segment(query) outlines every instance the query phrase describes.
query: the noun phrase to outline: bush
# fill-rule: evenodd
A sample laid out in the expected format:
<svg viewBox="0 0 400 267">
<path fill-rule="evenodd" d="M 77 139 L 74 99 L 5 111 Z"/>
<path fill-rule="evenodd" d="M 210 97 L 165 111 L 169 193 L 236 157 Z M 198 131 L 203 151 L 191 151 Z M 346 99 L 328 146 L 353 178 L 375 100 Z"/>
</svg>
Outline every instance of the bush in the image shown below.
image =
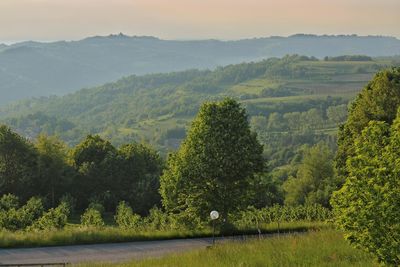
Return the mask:
<svg viewBox="0 0 400 267">
<path fill-rule="evenodd" d="M 248 207 L 248 209 L 243 211 L 238 214 L 234 215 L 233 220 L 237 226 L 244 227 L 250 227 L 252 228 L 261 223 L 265 224 L 274 223 L 286 222 L 307 221 L 311 222 L 316 221 L 326 221 L 332 218 L 332 213 L 329 209 L 325 208 L 318 204 L 313 205 L 301 206 L 288 206 L 274 205 L 274 206 L 261 209 L 256 209 L 253 207 Z"/>
<path fill-rule="evenodd" d="M 70 213 L 74 213 L 76 206 L 76 198 L 74 198 L 71 194 L 67 193 L 68 194 L 64 194 L 60 199 L 60 204 L 63 203 L 65 203 Z"/>
<path fill-rule="evenodd" d="M 169 229 L 170 224 L 170 220 L 169 216 L 160 209 L 155 206 L 151 210 L 150 208 L 149 214 L 146 218 L 145 216 L 144 224 L 146 225 L 146 229 L 147 228 L 158 230 L 165 230 Z"/>
<path fill-rule="evenodd" d="M 33 224 L 31 228 L 39 230 L 57 229 L 61 229 L 66 225 L 68 216 L 70 212 L 69 208 L 67 203 L 63 202 L 58 207 L 49 209 L 49 210 Z"/>
<path fill-rule="evenodd" d="M 81 224 L 82 226 L 91 227 L 102 227 L 104 226 L 104 222 L 102 218 L 101 214 L 97 209 L 91 208 L 87 208 L 83 215 L 81 217 Z"/>
<path fill-rule="evenodd" d="M 132 208 L 122 200 L 117 207 L 116 213 L 115 218 L 114 216 L 116 222 L 119 227 L 127 229 L 132 228 L 137 228 L 140 224 L 141 217 L 138 215 L 133 213 Z"/>
<path fill-rule="evenodd" d="M 19 206 L 19 198 L 16 196 L 12 194 L 4 194 L 0 199 L 0 211 L 7 211 L 14 208 L 15 209 L 17 209 Z"/>
<path fill-rule="evenodd" d="M 8 209 L 10 210 L 0 212 L 0 228 L 1 228 L 13 231 L 15 230 L 22 229 L 23 227 L 23 222 L 20 210 L 16 210 L 15 208 Z"/>
<path fill-rule="evenodd" d="M 19 209 L 13 207 L 8 210 L 3 210 L 0 214 L 0 228 L 4 228 L 10 230 L 19 230 L 24 229 L 29 226 L 33 224 L 34 221 L 41 217 L 44 211 L 43 202 L 41 198 L 36 197 L 32 197 L 26 204 Z M 7 202 L 10 204 L 11 202 Z"/>
<path fill-rule="evenodd" d="M 101 215 L 104 214 L 105 208 L 104 210 L 104 206 L 99 202 L 95 201 L 91 202 L 90 201 L 88 208 L 91 209 L 97 210 Z"/>
</svg>

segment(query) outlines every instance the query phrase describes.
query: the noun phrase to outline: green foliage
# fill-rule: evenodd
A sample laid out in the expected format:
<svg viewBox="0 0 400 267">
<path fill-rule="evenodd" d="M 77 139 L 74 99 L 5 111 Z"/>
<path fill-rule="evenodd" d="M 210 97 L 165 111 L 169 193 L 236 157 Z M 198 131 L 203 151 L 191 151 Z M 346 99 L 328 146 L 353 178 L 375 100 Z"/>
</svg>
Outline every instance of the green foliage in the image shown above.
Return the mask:
<svg viewBox="0 0 400 267">
<path fill-rule="evenodd" d="M 400 174 L 399 165 L 400 152 L 399 148 L 400 132 L 400 115 L 391 126 L 383 121 L 371 121 L 362 131 L 361 135 L 355 139 L 353 155 L 347 162 L 348 177 L 343 187 L 335 193 L 332 202 L 338 223 L 346 232 L 346 237 L 352 243 L 367 250 L 375 255 L 379 261 L 396 266 L 400 264 L 400 211 L 399 207 L 400 199 Z"/>
<path fill-rule="evenodd" d="M 319 204 L 328 207 L 331 194 L 338 187 L 333 164 L 333 155 L 329 147 L 322 143 L 320 143 L 306 150 L 303 160 L 298 169 L 296 176 L 292 176 L 282 185 L 286 193 L 285 198 L 285 204 L 292 205 L 304 205 Z"/>
<path fill-rule="evenodd" d="M 141 217 L 138 215 L 133 213 L 132 209 L 126 202 L 122 201 L 118 205 L 116 210 L 115 221 L 119 227 L 126 229 L 133 229 L 138 228 L 139 224 L 140 226 L 140 221 Z"/>
<path fill-rule="evenodd" d="M 12 131 L 9 127 L 0 124 L 0 195 L 11 193 L 19 196 L 23 199 L 27 199 L 29 195 L 33 194 L 32 190 L 35 184 L 34 182 L 38 172 L 37 168 L 36 153 L 31 143 Z"/>
<path fill-rule="evenodd" d="M 31 228 L 35 230 L 51 230 L 62 229 L 67 223 L 67 219 L 69 215 L 70 211 L 67 204 L 65 203 L 61 203 L 58 207 L 49 209 L 49 210 L 42 215 L 38 220 L 34 222 Z"/>
<path fill-rule="evenodd" d="M 35 145 L 36 150 L 38 153 L 38 179 L 36 184 L 37 192 L 40 192 L 43 196 L 48 197 L 51 201 L 51 206 L 55 207 L 55 202 L 59 197 L 65 187 L 66 181 L 65 173 L 68 167 L 67 162 L 67 155 L 68 151 L 65 143 L 61 140 L 54 136 L 49 137 L 41 133 L 37 138 Z"/>
<path fill-rule="evenodd" d="M 183 139 L 183 130 L 197 112 L 202 102 L 209 100 L 219 100 L 228 95 L 242 100 L 243 104 L 248 105 L 247 110 L 253 116 L 261 114 L 268 117 L 270 113 L 277 112 L 281 114 L 292 112 L 304 112 L 315 107 L 324 118 L 324 112 L 328 106 L 347 104 L 349 100 L 370 77 L 373 73 L 389 64 L 397 64 L 387 59 L 381 59 L 368 62 L 327 62 L 296 55 L 279 58 L 273 58 L 258 62 L 246 63 L 217 68 L 212 71 L 190 70 L 179 72 L 126 77 L 118 81 L 94 88 L 82 90 L 62 97 L 53 97 L 27 100 L 1 109 L 0 116 L 4 118 L 3 122 L 30 138 L 35 138 L 41 131 L 51 135 L 57 134 L 70 145 L 76 145 L 84 135 L 88 133 L 110 139 L 114 145 L 143 140 L 151 141 L 165 154 L 171 149 L 176 149 L 176 138 Z M 364 70 L 362 75 L 356 70 L 360 68 Z M 326 100 L 328 96 L 335 101 Z M 172 129 L 179 129 L 175 133 Z"/>
<path fill-rule="evenodd" d="M 154 208 L 150 209 L 149 214 L 148 216 L 144 218 L 144 225 L 150 229 L 166 230 L 171 228 L 169 227 L 173 224 L 171 221 L 173 217 L 171 214 L 167 214 L 157 207 L 152 207 Z"/>
<path fill-rule="evenodd" d="M 332 214 L 330 210 L 318 204 L 313 205 L 285 206 L 278 205 L 274 205 L 270 207 L 266 207 L 261 209 L 256 209 L 253 207 L 249 207 L 245 209 L 234 215 L 233 221 L 235 225 L 239 228 L 255 229 L 260 227 L 260 225 L 265 224 L 288 222 L 308 221 L 309 222 L 322 221 L 326 221 L 332 219 Z"/>
<path fill-rule="evenodd" d="M 93 136 L 94 135 L 88 135 L 81 143 L 76 146 L 72 153 L 72 158 L 73 156 L 74 163 L 77 167 L 81 167 L 85 164 L 100 164 L 106 157 L 111 155 L 116 152 L 116 150 L 109 141 L 106 141 L 97 135 Z"/>
<path fill-rule="evenodd" d="M 347 172 L 346 167 L 346 161 L 354 155 L 354 142 L 371 120 L 383 121 L 391 124 L 394 119 L 395 119 L 397 110 L 400 104 L 400 68 L 392 68 L 377 73 L 375 76 L 361 92 L 350 106 L 348 118 L 345 124 L 340 129 L 338 135 L 338 150 L 336 158 L 336 165 L 341 176 L 346 176 Z"/>
<path fill-rule="evenodd" d="M 7 211 L 11 209 L 17 209 L 19 206 L 19 198 L 16 196 L 12 194 L 4 194 L 0 199 L 0 212 L 3 211 Z"/>
<path fill-rule="evenodd" d="M 43 203 L 41 198 L 33 197 L 27 201 L 27 203 L 18 209 L 14 207 L 8 210 L 0 210 L 0 229 L 2 228 L 10 230 L 20 230 L 24 229 L 33 224 L 36 220 L 42 216 L 44 209 Z"/>
<path fill-rule="evenodd" d="M 368 56 L 364 55 L 345 55 L 343 56 L 329 57 L 325 57 L 324 60 L 327 61 L 372 61 L 372 58 Z"/>
<path fill-rule="evenodd" d="M 101 215 L 104 214 L 105 209 L 104 208 L 103 204 L 102 204 L 96 199 L 92 199 L 89 204 L 88 209 L 90 209 L 98 211 Z"/>
<path fill-rule="evenodd" d="M 87 227 L 102 227 L 104 226 L 104 222 L 102 218 L 101 213 L 97 210 L 93 208 L 89 208 L 85 210 L 81 217 L 81 225 Z"/>
<path fill-rule="evenodd" d="M 115 175 L 113 175 L 114 183 L 118 183 L 119 189 L 116 195 L 121 199 L 125 199 L 129 201 L 135 212 L 144 215 L 155 205 L 160 205 L 161 198 L 159 192 L 159 178 L 162 171 L 163 163 L 158 153 L 150 146 L 143 143 L 140 144 L 133 143 L 129 144 L 123 145 L 118 149 L 118 154 L 122 159 L 121 167 L 123 172 L 117 181 Z"/>
<path fill-rule="evenodd" d="M 76 198 L 75 198 L 69 193 L 65 193 L 60 199 L 60 204 L 63 203 L 67 206 L 65 207 L 71 212 L 69 213 L 74 213 L 76 205 Z"/>
<path fill-rule="evenodd" d="M 220 102 L 205 103 L 201 108 L 198 115 L 194 120 L 187 136 L 177 153 L 169 158 L 168 166 L 161 178 L 161 187 L 160 191 L 163 199 L 163 204 L 169 212 L 183 213 L 190 218 L 208 219 L 209 212 L 214 209 L 219 210 L 225 219 L 229 212 L 237 210 L 248 203 L 247 193 L 251 190 L 250 186 L 255 172 L 263 171 L 262 147 L 258 142 L 255 134 L 251 132 L 244 109 L 235 101 L 231 99 L 226 99 Z"/>
</svg>

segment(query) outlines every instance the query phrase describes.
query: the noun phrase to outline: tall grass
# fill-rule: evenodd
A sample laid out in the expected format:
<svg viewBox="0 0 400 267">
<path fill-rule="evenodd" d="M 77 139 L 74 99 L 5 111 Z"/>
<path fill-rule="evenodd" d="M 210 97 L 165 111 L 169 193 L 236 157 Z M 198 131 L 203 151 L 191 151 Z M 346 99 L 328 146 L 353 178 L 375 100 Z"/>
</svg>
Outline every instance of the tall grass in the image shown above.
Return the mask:
<svg viewBox="0 0 400 267">
<path fill-rule="evenodd" d="M 163 258 L 155 259 L 149 259 L 120 264 L 108 264 L 104 263 L 79 265 L 85 267 L 92 266 L 100 267 L 151 266 L 189 266 L 193 267 L 202 266 L 220 266 L 224 267 L 239 266 L 279 266 L 279 267 L 292 266 L 358 266 L 362 267 L 379 266 L 370 256 L 362 251 L 354 249 L 344 240 L 343 236 L 340 232 L 330 229 L 295 235 L 268 238 L 260 241 L 255 240 L 244 243 L 236 242 L 231 242 L 217 245 L 210 249 L 197 250 L 186 253 L 169 255 Z"/>
<path fill-rule="evenodd" d="M 137 230 L 122 229 L 114 226 L 108 226 L 100 228 L 84 228 L 70 225 L 64 229 L 60 230 L 39 231 L 35 232 L 25 231 L 18 231 L 14 232 L 8 231 L 0 231 L 0 248 L 27 247 L 50 246 L 101 243 L 124 242 L 135 241 L 158 240 L 203 237 L 208 237 L 212 236 L 212 229 L 208 228 L 200 230 Z M 326 223 L 318 222 L 282 222 L 279 226 L 275 223 L 259 225 L 262 233 L 290 232 L 297 232 L 310 230 L 319 228 L 330 227 Z M 237 230 L 234 234 L 256 234 L 257 230 L 249 228 Z"/>
</svg>

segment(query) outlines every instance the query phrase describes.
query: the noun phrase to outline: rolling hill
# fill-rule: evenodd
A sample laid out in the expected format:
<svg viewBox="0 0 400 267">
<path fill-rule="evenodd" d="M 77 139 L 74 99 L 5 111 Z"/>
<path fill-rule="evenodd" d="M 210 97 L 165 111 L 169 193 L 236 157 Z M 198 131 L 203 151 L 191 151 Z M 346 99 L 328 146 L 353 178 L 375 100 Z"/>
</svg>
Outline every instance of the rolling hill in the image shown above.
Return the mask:
<svg viewBox="0 0 400 267">
<path fill-rule="evenodd" d="M 240 100 L 247 109 L 250 121 L 264 145 L 267 156 L 277 158 L 277 165 L 284 163 L 292 157 L 288 154 L 277 155 L 277 153 L 294 153 L 295 149 L 303 144 L 312 144 L 322 140 L 334 145 L 337 125 L 346 119 L 346 106 L 378 70 L 400 64 L 400 58 L 377 58 L 366 61 L 326 60 L 294 55 L 254 62 L 230 65 L 212 70 L 191 70 L 161 74 L 150 74 L 142 76 L 133 75 L 105 85 L 79 91 L 60 97 L 55 96 L 28 99 L 0 108 L 0 121 L 8 125 L 29 138 L 33 138 L 41 132 L 58 135 L 71 145 L 76 144 L 88 134 L 98 134 L 117 145 L 128 142 L 145 140 L 151 143 L 164 153 L 177 147 L 187 128 L 202 102 L 227 97 L 233 97 Z M 286 152 L 282 152 L 282 147 L 291 148 Z"/>
<path fill-rule="evenodd" d="M 26 42 L 9 45 L 0 45 L 0 105 L 29 97 L 56 95 L 61 95 L 73 92 L 81 88 L 95 86 L 133 74 L 140 75 L 154 73 L 178 71 L 194 68 L 201 69 L 213 69 L 218 66 L 237 63 L 255 61 L 272 57 L 281 57 L 287 54 L 299 54 L 321 58 L 327 56 L 349 55 L 360 54 L 371 56 L 385 56 L 400 55 L 400 40 L 392 37 L 366 36 L 321 36 L 300 34 L 287 37 L 276 37 L 260 38 L 231 41 L 207 40 L 190 41 L 164 40 L 153 37 L 131 37 L 121 34 L 117 35 L 91 37 L 78 41 L 62 41 L 50 43 Z"/>
</svg>

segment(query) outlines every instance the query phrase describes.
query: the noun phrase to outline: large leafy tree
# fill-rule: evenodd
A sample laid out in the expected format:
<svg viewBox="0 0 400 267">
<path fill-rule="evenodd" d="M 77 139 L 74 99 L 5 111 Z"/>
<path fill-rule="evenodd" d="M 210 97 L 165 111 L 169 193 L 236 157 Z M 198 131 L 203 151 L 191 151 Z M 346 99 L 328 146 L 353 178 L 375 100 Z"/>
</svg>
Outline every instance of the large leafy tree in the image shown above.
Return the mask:
<svg viewBox="0 0 400 267">
<path fill-rule="evenodd" d="M 371 121 L 359 137 L 355 139 L 353 157 L 347 161 L 348 177 L 343 187 L 335 193 L 332 199 L 332 203 L 338 224 L 346 231 L 346 238 L 356 245 L 363 248 L 377 256 L 380 261 L 396 266 L 400 265 L 400 210 L 399 206 L 400 200 L 400 115 L 391 126 L 383 121 Z"/>
<path fill-rule="evenodd" d="M 63 141 L 54 136 L 47 136 L 43 134 L 38 136 L 35 145 L 38 155 L 38 180 L 35 186 L 40 194 L 49 198 L 54 208 L 56 200 L 63 194 L 63 188 L 65 191 L 66 180 L 66 174 L 68 169 L 67 158 L 67 146 Z"/>
<path fill-rule="evenodd" d="M 85 140 L 84 140 L 73 149 L 72 154 L 73 163 L 79 174 L 78 173 L 76 184 L 80 189 L 74 192 L 78 198 L 81 208 L 87 205 L 88 198 L 96 199 L 101 202 L 105 202 L 110 206 L 116 204 L 116 200 L 112 198 L 111 191 L 116 185 L 114 181 L 115 177 L 118 177 L 120 171 L 119 162 L 117 155 L 117 150 L 109 141 L 103 140 L 99 135 L 88 135 Z"/>
<path fill-rule="evenodd" d="M 117 182 L 118 186 L 117 191 L 118 197 L 121 199 L 128 200 L 136 213 L 144 214 L 154 206 L 160 204 L 159 185 L 159 179 L 162 169 L 162 162 L 157 152 L 149 146 L 145 144 L 132 143 L 124 145 L 117 151 L 122 160 L 122 166 L 123 173 Z"/>
<path fill-rule="evenodd" d="M 256 134 L 251 132 L 245 110 L 235 100 L 226 99 L 220 102 L 210 102 L 203 104 L 178 152 L 169 157 L 166 170 L 161 178 L 161 192 L 163 204 L 168 211 L 182 213 L 194 219 L 207 219 L 210 211 L 214 209 L 218 210 L 225 219 L 231 211 L 247 206 L 252 187 L 258 186 L 251 182 L 255 173 L 263 170 L 264 164 L 262 156 L 262 147 L 257 140 Z"/>
<path fill-rule="evenodd" d="M 400 68 L 398 67 L 378 72 L 375 76 L 361 92 L 350 106 L 348 118 L 345 124 L 341 126 L 338 135 L 338 149 L 336 157 L 336 163 L 339 173 L 343 178 L 347 175 L 346 164 L 346 160 L 354 155 L 354 141 L 361 133 L 371 120 L 383 121 L 391 124 L 394 119 L 395 119 L 397 110 L 400 104 Z"/>
<path fill-rule="evenodd" d="M 0 124 L 0 195 L 11 193 L 19 196 L 24 200 L 35 193 L 33 187 L 35 183 L 37 172 L 37 154 L 32 144 L 14 132 L 8 127 Z"/>
<path fill-rule="evenodd" d="M 399 138 L 400 124 L 397 110 L 400 104 L 400 68 L 393 68 L 378 73 L 370 83 L 366 86 L 353 103 L 349 111 L 348 121 L 339 130 L 338 151 L 336 161 L 339 173 L 345 180 L 344 186 L 334 194 L 332 201 L 338 223 L 346 232 L 347 238 L 356 245 L 363 247 L 377 256 L 381 261 L 396 265 L 400 265 L 400 241 L 400 210 L 398 204 L 400 203 L 399 190 L 400 173 L 399 168 Z M 397 120 L 393 122 L 397 114 Z"/>
</svg>

